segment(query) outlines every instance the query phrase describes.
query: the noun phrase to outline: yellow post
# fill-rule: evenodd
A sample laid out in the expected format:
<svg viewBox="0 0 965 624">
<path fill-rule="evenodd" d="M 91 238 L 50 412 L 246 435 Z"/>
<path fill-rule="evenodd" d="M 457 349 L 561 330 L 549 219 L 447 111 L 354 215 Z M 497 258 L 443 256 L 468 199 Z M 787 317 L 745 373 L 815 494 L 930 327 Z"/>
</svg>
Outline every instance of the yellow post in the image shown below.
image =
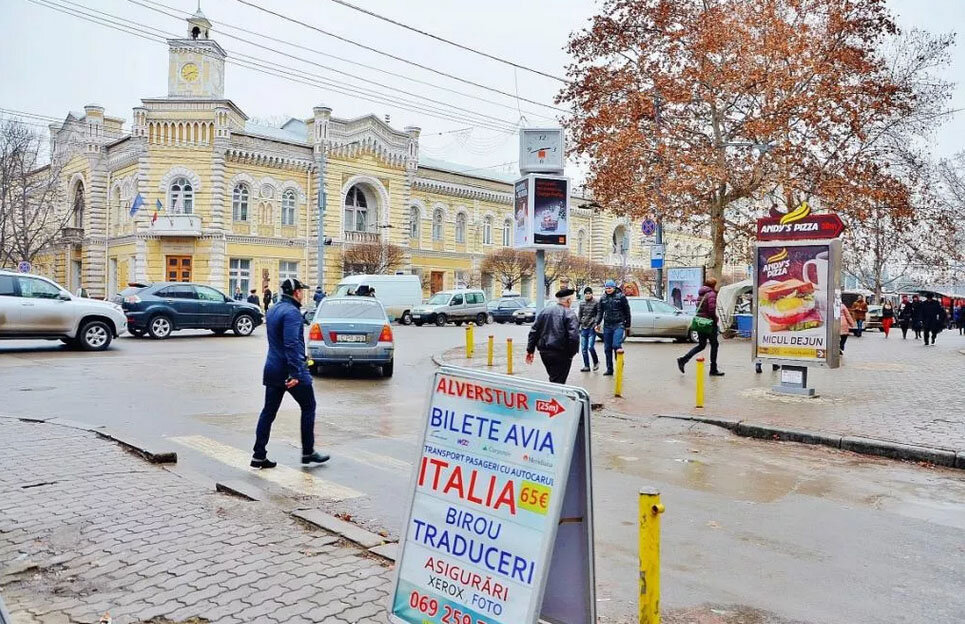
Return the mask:
<svg viewBox="0 0 965 624">
<path fill-rule="evenodd" d="M 660 516 L 665 510 L 660 501 L 660 493 L 655 490 L 641 489 L 639 493 L 639 624 L 660 624 L 659 600 L 660 596 Z"/>
<path fill-rule="evenodd" d="M 494 365 L 494 335 L 488 335 L 488 346 L 487 361 L 487 365 L 491 367 Z"/>
<path fill-rule="evenodd" d="M 622 397 L 622 393 L 624 370 L 624 352 L 621 350 L 616 352 L 615 374 L 614 379 L 615 383 L 614 396 L 618 397 Z"/>
<path fill-rule="evenodd" d="M 513 375 L 513 342 L 512 338 L 507 338 L 507 375 Z"/>
<path fill-rule="evenodd" d="M 704 372 L 704 363 L 705 361 L 703 357 L 699 357 L 696 361 L 696 373 L 697 377 L 696 382 L 696 408 L 703 408 L 704 404 L 704 383 L 705 379 Z"/>
<path fill-rule="evenodd" d="M 469 360 L 473 357 L 474 343 L 474 328 L 472 324 L 468 324 L 466 327 L 466 356 Z"/>
</svg>

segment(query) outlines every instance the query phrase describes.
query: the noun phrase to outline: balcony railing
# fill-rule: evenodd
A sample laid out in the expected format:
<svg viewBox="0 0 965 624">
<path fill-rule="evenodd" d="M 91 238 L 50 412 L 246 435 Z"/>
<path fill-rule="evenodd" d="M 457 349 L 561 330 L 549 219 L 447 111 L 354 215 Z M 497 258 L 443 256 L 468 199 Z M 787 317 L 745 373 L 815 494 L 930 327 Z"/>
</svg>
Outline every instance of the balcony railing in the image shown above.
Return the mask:
<svg viewBox="0 0 965 624">
<path fill-rule="evenodd" d="M 82 244 L 84 232 L 83 228 L 77 227 L 64 227 L 61 233 L 64 241 L 70 244 Z"/>
<path fill-rule="evenodd" d="M 344 233 L 344 241 L 348 243 L 378 243 L 381 241 L 380 234 L 376 232 L 356 231 L 352 231 L 346 230 Z"/>
<path fill-rule="evenodd" d="M 150 225 L 150 233 L 160 236 L 183 236 L 188 237 L 201 236 L 202 232 L 201 227 L 201 220 L 200 216 L 191 214 L 172 214 L 168 215 L 159 215 L 156 221 Z"/>
</svg>

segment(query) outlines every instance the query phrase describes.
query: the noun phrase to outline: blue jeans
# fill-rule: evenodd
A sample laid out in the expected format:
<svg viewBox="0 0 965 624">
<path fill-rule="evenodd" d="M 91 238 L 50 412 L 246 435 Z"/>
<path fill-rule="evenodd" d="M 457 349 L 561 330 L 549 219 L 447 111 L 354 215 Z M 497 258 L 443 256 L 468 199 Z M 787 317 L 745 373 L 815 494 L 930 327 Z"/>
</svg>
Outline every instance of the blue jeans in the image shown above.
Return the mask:
<svg viewBox="0 0 965 624">
<path fill-rule="evenodd" d="M 267 445 L 270 435 L 271 427 L 286 392 L 291 394 L 301 408 L 301 439 L 303 455 L 309 455 L 314 452 L 314 429 L 316 404 L 313 388 L 311 384 L 300 383 L 292 388 L 287 389 L 283 386 L 265 386 L 265 403 L 257 424 L 253 458 L 258 459 L 265 459 L 267 455 Z"/>
<path fill-rule="evenodd" d="M 581 346 L 581 350 L 584 366 L 590 368 L 590 357 L 592 356 L 593 365 L 598 365 L 598 357 L 594 347 L 596 338 L 596 334 L 594 328 L 584 328 L 580 330 Z"/>
<path fill-rule="evenodd" d="M 604 327 L 603 334 L 604 351 L 605 355 L 607 372 L 613 372 L 613 352 L 618 349 L 622 348 L 622 344 L 625 336 L 625 329 L 622 325 L 614 328 Z"/>
<path fill-rule="evenodd" d="M 861 336 L 863 332 L 865 320 L 858 320 L 856 321 L 857 329 L 857 336 Z"/>
</svg>

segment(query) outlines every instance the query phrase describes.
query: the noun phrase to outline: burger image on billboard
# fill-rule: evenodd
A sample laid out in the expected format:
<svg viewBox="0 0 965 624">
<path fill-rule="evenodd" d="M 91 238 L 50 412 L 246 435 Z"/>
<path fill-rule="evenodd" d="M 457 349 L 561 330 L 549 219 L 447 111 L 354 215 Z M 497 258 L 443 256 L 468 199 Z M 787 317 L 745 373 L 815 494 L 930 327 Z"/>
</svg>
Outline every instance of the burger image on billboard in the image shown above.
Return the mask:
<svg viewBox="0 0 965 624">
<path fill-rule="evenodd" d="M 770 332 L 789 331 L 798 331 L 820 327 L 823 321 L 821 314 L 817 307 L 814 292 L 814 284 L 797 279 L 790 279 L 785 281 L 775 281 L 766 283 L 759 288 L 759 298 L 760 312 L 768 323 Z"/>
</svg>

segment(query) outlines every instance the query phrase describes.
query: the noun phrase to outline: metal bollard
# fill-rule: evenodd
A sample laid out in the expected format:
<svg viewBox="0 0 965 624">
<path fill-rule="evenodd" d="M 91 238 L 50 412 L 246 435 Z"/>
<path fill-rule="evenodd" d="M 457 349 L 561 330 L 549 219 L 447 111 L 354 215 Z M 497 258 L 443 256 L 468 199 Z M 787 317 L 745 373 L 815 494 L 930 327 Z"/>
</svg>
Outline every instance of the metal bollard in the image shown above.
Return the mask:
<svg viewBox="0 0 965 624">
<path fill-rule="evenodd" d="M 622 350 L 616 352 L 615 372 L 614 381 L 615 381 L 614 392 L 614 397 L 622 397 L 622 392 L 624 372 L 624 354 Z"/>
<path fill-rule="evenodd" d="M 660 493 L 655 490 L 641 489 L 639 493 L 639 624 L 659 624 L 660 620 L 659 600 L 660 596 L 660 516 L 665 510 L 660 500 Z"/>
<path fill-rule="evenodd" d="M 705 361 L 703 357 L 697 357 L 696 372 L 697 377 L 696 382 L 696 408 L 704 408 L 704 385 L 705 381 L 704 368 L 704 363 Z"/>
<path fill-rule="evenodd" d="M 466 335 L 466 358 L 469 359 L 473 358 L 474 344 L 474 328 L 472 324 L 468 324 L 466 327 L 465 337 Z"/>
<path fill-rule="evenodd" d="M 513 338 L 507 338 L 507 370 L 506 375 L 513 375 Z"/>
<path fill-rule="evenodd" d="M 488 335 L 488 342 L 487 365 L 491 368 L 494 364 L 494 335 Z"/>
</svg>

